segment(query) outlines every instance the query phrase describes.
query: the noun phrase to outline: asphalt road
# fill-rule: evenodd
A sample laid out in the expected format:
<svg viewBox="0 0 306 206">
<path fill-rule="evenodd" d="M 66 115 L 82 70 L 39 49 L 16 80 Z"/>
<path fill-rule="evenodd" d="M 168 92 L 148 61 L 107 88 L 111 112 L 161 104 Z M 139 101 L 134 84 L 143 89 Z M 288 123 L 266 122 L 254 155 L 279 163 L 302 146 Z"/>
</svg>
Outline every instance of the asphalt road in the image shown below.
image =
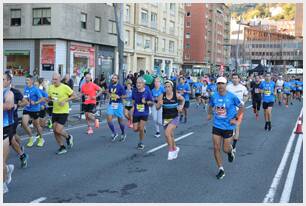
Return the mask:
<svg viewBox="0 0 306 206">
<path fill-rule="evenodd" d="M 170 202 L 175 203 L 262 203 L 268 191 L 282 158 L 290 136 L 302 107 L 302 103 L 296 102 L 292 107 L 286 108 L 275 105 L 273 110 L 272 131 L 265 131 L 262 110 L 259 122 L 256 121 L 251 108 L 246 110 L 241 130 L 241 138 L 237 145 L 236 160 L 232 163 L 227 162 L 227 155 L 223 154 L 224 165 L 226 176 L 221 180 L 217 180 L 215 176 L 218 171 L 213 156 L 213 150 L 211 138 L 211 122 L 206 121 L 206 112 L 201 108 L 196 109 L 195 104 L 191 106 L 187 124 L 180 124 L 175 133 L 176 138 L 192 132 L 194 133 L 177 142 L 180 149 L 178 160 L 167 161 L 167 146 L 149 154 L 148 151 L 165 143 L 163 136 L 159 138 L 154 137 L 153 125 L 150 119 L 147 125 L 147 133 L 144 143 L 146 147 L 144 151 L 137 151 L 138 136 L 131 129 L 127 129 L 128 136 L 126 142 L 122 143 L 118 142 L 113 143 L 109 140 L 111 134 L 106 124 L 102 124 L 92 137 L 85 134 L 85 126 L 69 130 L 74 136 L 74 146 L 66 155 L 59 156 L 54 153 L 58 148 L 52 134 L 45 135 L 46 143 L 44 148 L 34 148 L 26 149 L 30 156 L 29 165 L 25 170 L 19 167 L 19 160 L 12 150 L 8 162 L 15 165 L 12 182 L 9 186 L 9 193 L 5 194 L 3 201 L 7 203 L 15 202 L 19 203 L 30 202 L 34 200 L 51 203 L 68 202 L 116 202 L 120 203 L 129 202 L 166 203 Z M 290 202 L 303 203 L 303 152 L 301 152 L 298 163 L 290 198 Z M 298 137 L 294 135 L 295 139 L 285 168 L 274 197 L 274 202 L 279 202 L 292 158 L 292 154 Z"/>
</svg>

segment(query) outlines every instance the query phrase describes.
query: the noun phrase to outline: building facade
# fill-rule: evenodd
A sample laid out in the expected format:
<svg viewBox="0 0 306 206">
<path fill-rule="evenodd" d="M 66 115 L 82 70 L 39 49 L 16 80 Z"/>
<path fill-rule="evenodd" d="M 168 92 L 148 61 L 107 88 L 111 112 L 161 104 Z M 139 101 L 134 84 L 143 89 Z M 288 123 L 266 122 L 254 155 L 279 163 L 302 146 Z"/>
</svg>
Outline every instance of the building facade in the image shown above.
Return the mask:
<svg viewBox="0 0 306 206">
<path fill-rule="evenodd" d="M 148 3 L 144 4 L 134 3 L 126 3 L 124 6 L 124 44 L 125 42 L 124 51 L 124 67 L 126 72 L 137 72 L 141 70 L 147 70 L 157 74 L 163 71 L 169 76 L 174 71 L 178 72 L 182 65 L 183 49 L 183 36 L 184 14 L 183 4 L 169 3 Z"/>
<path fill-rule="evenodd" d="M 229 42 L 230 38 L 230 12 L 228 7 L 224 4 L 186 3 L 185 6 L 185 15 L 184 38 L 184 70 L 189 73 L 193 73 L 194 75 L 214 72 L 212 73 L 222 72 L 228 66 L 230 54 Z"/>
<path fill-rule="evenodd" d="M 33 73 L 50 80 L 51 76 L 54 71 L 58 72 L 63 75 L 70 74 L 74 80 L 76 86 L 84 71 L 89 70 L 94 76 L 98 76 L 103 73 L 107 76 L 113 72 L 116 53 L 117 38 L 115 24 L 114 10 L 112 6 L 105 4 L 4 4 L 4 27 L 3 31 L 4 35 L 4 68 L 12 70 L 15 77 L 15 84 L 20 85 L 24 85 L 25 76 Z"/>
<path fill-rule="evenodd" d="M 302 38 L 303 36 L 304 31 L 303 28 L 303 3 L 297 3 L 296 5 L 295 22 L 295 36 L 298 37 Z"/>
</svg>

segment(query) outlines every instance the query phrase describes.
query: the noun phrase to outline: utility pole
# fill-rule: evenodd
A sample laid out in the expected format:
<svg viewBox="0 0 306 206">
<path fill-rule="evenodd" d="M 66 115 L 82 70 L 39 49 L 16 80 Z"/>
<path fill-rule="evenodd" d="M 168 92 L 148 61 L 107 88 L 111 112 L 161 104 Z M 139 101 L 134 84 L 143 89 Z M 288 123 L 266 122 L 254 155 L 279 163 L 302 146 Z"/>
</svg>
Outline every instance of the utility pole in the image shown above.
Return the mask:
<svg viewBox="0 0 306 206">
<path fill-rule="evenodd" d="M 235 73 L 239 72 L 238 71 L 238 57 L 239 45 L 239 41 L 240 27 L 242 18 L 240 15 L 240 20 L 238 22 L 238 32 L 236 44 L 236 51 L 235 66 L 236 64 Z"/>
<path fill-rule="evenodd" d="M 116 24 L 117 36 L 118 49 L 119 57 L 119 80 L 122 85 L 124 83 L 125 73 L 123 66 L 124 60 L 124 55 L 123 57 L 124 49 L 124 39 L 123 20 L 123 3 L 114 3 L 114 8 Z"/>
</svg>

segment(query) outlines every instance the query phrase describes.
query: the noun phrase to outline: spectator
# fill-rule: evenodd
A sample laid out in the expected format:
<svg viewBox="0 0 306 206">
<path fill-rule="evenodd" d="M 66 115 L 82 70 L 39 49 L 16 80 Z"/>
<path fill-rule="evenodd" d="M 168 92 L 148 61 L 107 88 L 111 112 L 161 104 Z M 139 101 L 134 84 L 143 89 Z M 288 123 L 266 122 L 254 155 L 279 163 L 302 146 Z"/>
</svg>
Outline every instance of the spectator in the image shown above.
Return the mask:
<svg viewBox="0 0 306 206">
<path fill-rule="evenodd" d="M 71 79 L 69 74 L 66 74 L 64 78 L 63 78 L 61 82 L 64 84 L 65 84 L 71 88 L 73 91 L 74 83 L 72 79 Z"/>
</svg>

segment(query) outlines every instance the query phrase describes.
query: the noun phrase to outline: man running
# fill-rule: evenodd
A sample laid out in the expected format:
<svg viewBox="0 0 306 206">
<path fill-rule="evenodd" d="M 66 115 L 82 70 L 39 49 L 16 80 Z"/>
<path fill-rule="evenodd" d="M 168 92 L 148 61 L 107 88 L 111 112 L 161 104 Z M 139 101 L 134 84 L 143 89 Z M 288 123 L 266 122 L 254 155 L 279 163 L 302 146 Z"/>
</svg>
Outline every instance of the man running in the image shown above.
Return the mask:
<svg viewBox="0 0 306 206">
<path fill-rule="evenodd" d="M 201 98 L 204 105 L 203 107 L 207 112 L 208 106 L 207 108 L 209 96 L 208 89 L 208 81 L 209 80 L 205 79 L 203 81 L 202 91 Z"/>
<path fill-rule="evenodd" d="M 303 80 L 302 82 L 299 78 L 295 83 L 296 83 L 296 94 L 297 98 L 300 102 L 302 101 L 303 89 Z"/>
<path fill-rule="evenodd" d="M 190 105 L 190 99 L 189 95 L 191 94 L 191 90 L 189 84 L 182 75 L 179 79 L 179 84 L 177 85 L 177 89 L 178 93 L 184 97 L 185 101 L 183 110 L 183 114 L 181 113 L 180 117 L 180 121 L 181 123 L 183 119 L 183 115 L 184 113 L 184 123 L 188 122 L 187 121 L 187 111 Z"/>
<path fill-rule="evenodd" d="M 128 121 L 128 126 L 129 128 L 133 128 L 132 115 L 131 113 L 133 112 L 132 109 L 133 109 L 132 96 L 132 81 L 131 79 L 127 79 L 126 82 L 126 98 L 124 100 L 124 114 L 126 118 Z"/>
<path fill-rule="evenodd" d="M 197 102 L 196 106 L 199 107 L 202 102 L 201 95 L 202 95 L 202 91 L 203 83 L 201 81 L 201 77 L 198 77 L 197 83 L 196 81 L 193 85 L 193 87 L 195 91 L 196 102 Z"/>
<path fill-rule="evenodd" d="M 157 104 L 162 98 L 164 92 L 164 88 L 161 84 L 161 81 L 159 77 L 156 77 L 154 80 L 154 87 L 152 90 L 152 94 L 154 105 L 153 103 L 152 109 L 152 113 L 155 129 L 156 132 L 155 135 L 156 138 L 160 137 L 160 125 L 162 125 L 162 109 L 158 108 L 157 109 Z"/>
<path fill-rule="evenodd" d="M 38 141 L 37 145 L 38 147 L 42 147 L 43 146 L 45 141 L 42 136 L 43 129 L 40 125 L 39 118 L 40 107 L 40 103 L 44 101 L 44 99 L 41 94 L 38 88 L 33 85 L 33 76 L 29 75 L 26 79 L 26 86 L 24 89 L 24 99 L 26 100 L 27 106 L 23 109 L 22 125 L 29 137 L 29 140 L 27 144 L 27 147 L 32 147 L 36 140 L 36 137 L 33 136 L 31 130 L 28 125 L 29 125 L 29 120 L 32 119 L 34 127 L 36 128 L 38 136 Z"/>
<path fill-rule="evenodd" d="M 223 151 L 228 154 L 228 161 L 232 163 L 235 158 L 232 146 L 232 141 L 233 131 L 243 112 L 243 105 L 241 101 L 235 95 L 230 92 L 226 91 L 226 86 L 227 80 L 223 77 L 219 77 L 217 80 L 217 92 L 212 95 L 209 102 L 208 120 L 211 120 L 213 115 L 213 125 L 212 134 L 214 149 L 214 155 L 219 171 L 217 175 L 216 174 L 217 179 L 222 179 L 225 175 L 224 169 L 222 165 L 221 145 L 223 141 Z M 239 108 L 237 113 L 236 107 L 240 107 Z"/>
<path fill-rule="evenodd" d="M 88 125 L 87 134 L 93 134 L 93 130 L 90 123 L 91 121 L 95 123 L 94 124 L 95 128 L 99 128 L 99 122 L 98 118 L 95 117 L 96 99 L 102 94 L 102 90 L 99 86 L 92 82 L 92 78 L 90 73 L 87 73 L 85 77 L 85 83 L 82 85 L 81 90 L 81 94 L 85 96 L 84 106 L 83 106 L 85 114 L 85 117 Z"/>
<path fill-rule="evenodd" d="M 145 132 L 145 123 L 147 122 L 149 114 L 149 106 L 153 106 L 153 100 L 152 95 L 150 90 L 145 88 L 145 81 L 143 77 L 138 77 L 136 85 L 137 89 L 133 90 L 132 96 L 134 109 L 133 110 L 133 129 L 135 132 L 139 132 L 139 142 L 137 146 L 137 149 L 142 150 L 144 149 L 144 145 L 143 143 Z"/>
<path fill-rule="evenodd" d="M 278 104 L 281 105 L 282 99 L 283 90 L 283 86 L 284 82 L 281 75 L 279 75 L 277 80 L 276 83 L 276 88 L 277 94 Z"/>
<path fill-rule="evenodd" d="M 43 128 L 46 126 L 46 122 L 45 118 L 46 116 L 46 112 L 47 108 L 46 107 L 46 103 L 48 100 L 48 95 L 46 91 L 45 91 L 43 87 L 41 90 L 40 85 L 38 81 L 35 81 L 34 84 L 38 89 L 41 94 L 42 98 L 43 98 L 43 100 L 40 104 L 39 121 L 40 126 Z"/>
<path fill-rule="evenodd" d="M 261 83 L 260 77 L 257 74 L 255 77 L 255 81 L 253 81 L 250 83 L 252 99 L 253 112 L 254 112 L 257 121 L 259 118 L 259 113 L 261 105 L 261 93 L 259 87 Z"/>
<path fill-rule="evenodd" d="M 237 96 L 241 103 L 244 105 L 245 103 L 248 99 L 248 91 L 246 87 L 240 83 L 240 78 L 238 74 L 237 73 L 233 73 L 232 76 L 232 84 L 231 84 L 227 86 L 227 90 Z M 237 117 L 241 120 L 237 122 L 235 132 L 234 130 L 233 145 L 233 152 L 236 152 L 236 145 L 239 138 L 241 122 L 243 118 L 243 113 L 240 113 L 241 117 Z M 238 107 L 237 110 L 239 109 Z"/>
<path fill-rule="evenodd" d="M 163 117 L 163 122 L 165 133 L 166 141 L 168 145 L 168 160 L 172 160 L 177 158 L 180 148 L 176 146 L 174 138 L 174 129 L 178 126 L 179 120 L 178 116 L 178 112 L 182 111 L 184 104 L 184 99 L 181 95 L 177 94 L 174 90 L 175 88 L 173 82 L 169 80 L 165 80 L 165 93 L 163 93 L 162 98 L 157 104 L 157 108 L 160 108 L 162 105 Z"/>
<path fill-rule="evenodd" d="M 9 154 L 9 139 L 13 139 L 13 133 L 14 117 L 13 119 L 14 113 L 14 95 L 9 86 L 10 84 L 11 78 L 10 74 L 6 73 L 5 74 L 3 78 L 3 87 L 4 85 L 3 92 L 3 192 L 4 194 L 8 192 L 8 188 L 7 186 L 11 181 L 11 176 L 14 169 L 14 165 L 7 165 L 7 162 Z"/>
<path fill-rule="evenodd" d="M 123 122 L 123 116 L 124 118 L 123 109 L 123 100 L 126 96 L 126 93 L 124 87 L 118 82 L 119 78 L 118 74 L 113 74 L 111 80 L 112 81 L 109 87 L 110 100 L 109 103 L 107 110 L 107 119 L 108 125 L 112 132 L 112 140 L 113 142 L 117 139 L 118 135 L 115 130 L 115 128 L 112 120 L 114 115 L 115 116 L 116 116 L 122 133 L 120 138 L 119 141 L 125 141 L 126 137 L 125 130 L 125 126 Z"/>
<path fill-rule="evenodd" d="M 213 96 L 216 91 L 217 93 L 217 86 L 215 82 L 215 79 L 212 78 L 210 81 L 211 81 L 208 85 L 207 89 L 209 96 L 209 97 Z"/>
<path fill-rule="evenodd" d="M 53 130 L 55 138 L 57 142 L 57 143 L 60 147 L 57 152 L 58 156 L 67 152 L 66 146 L 65 148 L 64 144 L 64 138 L 66 141 L 68 149 L 73 147 L 73 135 L 69 134 L 64 130 L 64 126 L 68 118 L 69 112 L 69 104 L 68 102 L 76 98 L 76 96 L 73 91 L 70 87 L 62 83 L 61 82 L 61 77 L 58 73 L 54 73 L 52 77 L 52 85 L 49 86 L 48 91 L 49 100 L 53 100 L 52 118 Z"/>
<path fill-rule="evenodd" d="M 262 82 L 259 87 L 261 91 L 263 98 L 263 104 L 265 123 L 265 130 L 267 130 L 267 128 L 270 132 L 272 128 L 271 122 L 272 114 L 272 108 L 275 100 L 275 96 L 276 92 L 275 84 L 272 80 L 271 82 L 271 75 L 270 73 L 266 73 L 265 77 L 265 81 Z"/>
<path fill-rule="evenodd" d="M 285 106 L 288 108 L 288 106 L 290 102 L 292 85 L 291 84 L 289 81 L 289 79 L 287 76 L 286 80 L 283 85 L 283 98 Z"/>
</svg>

